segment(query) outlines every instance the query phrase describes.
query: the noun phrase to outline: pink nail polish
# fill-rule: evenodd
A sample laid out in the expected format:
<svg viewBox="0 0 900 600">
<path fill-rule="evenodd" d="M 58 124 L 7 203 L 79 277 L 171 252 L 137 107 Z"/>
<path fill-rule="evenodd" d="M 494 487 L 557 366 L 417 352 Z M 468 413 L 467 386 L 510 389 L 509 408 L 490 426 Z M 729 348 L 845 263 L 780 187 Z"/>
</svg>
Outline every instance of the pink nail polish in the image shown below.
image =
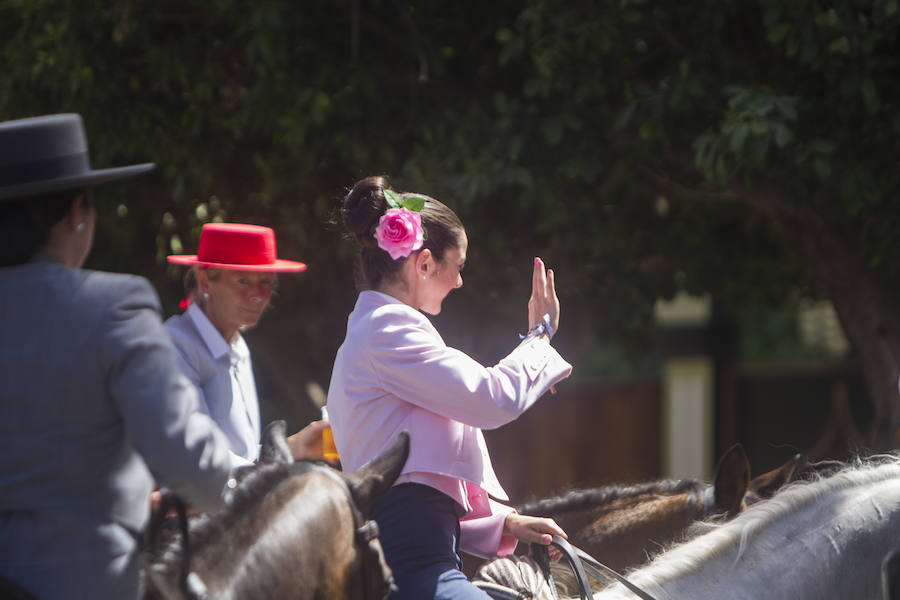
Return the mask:
<svg viewBox="0 0 900 600">
<path fill-rule="evenodd" d="M 540 263 L 540 259 L 537 257 L 535 257 L 534 260 L 534 264 L 537 265 Z"/>
</svg>

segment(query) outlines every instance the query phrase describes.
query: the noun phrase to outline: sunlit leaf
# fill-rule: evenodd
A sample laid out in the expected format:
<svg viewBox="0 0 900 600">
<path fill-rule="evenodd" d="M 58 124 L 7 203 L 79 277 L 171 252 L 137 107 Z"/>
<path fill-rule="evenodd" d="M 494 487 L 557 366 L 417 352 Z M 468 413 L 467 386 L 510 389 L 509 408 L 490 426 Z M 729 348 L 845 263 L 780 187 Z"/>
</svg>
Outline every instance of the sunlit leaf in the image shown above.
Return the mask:
<svg viewBox="0 0 900 600">
<path fill-rule="evenodd" d="M 403 197 L 401 203 L 402 207 L 415 212 L 421 212 L 424 207 L 426 202 L 425 198 L 413 196 L 411 197 Z"/>
<path fill-rule="evenodd" d="M 383 192 L 384 196 L 389 208 L 401 208 L 403 203 L 403 198 L 399 194 L 392 190 L 388 189 L 384 189 Z"/>
</svg>

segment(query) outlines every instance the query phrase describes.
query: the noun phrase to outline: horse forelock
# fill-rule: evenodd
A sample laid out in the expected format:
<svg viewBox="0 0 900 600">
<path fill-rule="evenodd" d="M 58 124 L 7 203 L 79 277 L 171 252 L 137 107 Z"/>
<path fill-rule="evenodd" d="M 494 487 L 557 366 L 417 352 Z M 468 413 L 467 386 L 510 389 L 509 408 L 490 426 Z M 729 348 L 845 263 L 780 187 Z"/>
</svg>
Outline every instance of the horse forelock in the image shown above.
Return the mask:
<svg viewBox="0 0 900 600">
<path fill-rule="evenodd" d="M 752 506 L 728 523 L 709 527 L 709 531 L 660 555 L 648 565 L 629 574 L 630 579 L 656 597 L 684 597 L 706 598 L 707 588 L 721 595 L 725 589 L 732 598 L 759 598 L 760 582 L 767 583 L 767 598 L 820 598 L 843 597 L 837 588 L 865 568 L 877 572 L 884 550 L 872 548 L 873 556 L 863 558 L 857 546 L 851 551 L 849 546 L 868 534 L 896 526 L 900 516 L 900 489 L 884 489 L 900 478 L 900 458 L 881 456 L 871 461 L 855 461 L 831 477 L 791 483 L 770 499 Z M 784 580 L 804 576 L 806 589 L 801 597 L 796 590 L 780 591 L 779 583 L 786 564 L 796 568 L 796 573 Z M 616 588 L 594 597 L 607 599 L 631 597 L 629 591 Z M 802 551 L 790 543 L 806 532 L 812 532 L 813 536 L 802 539 Z M 880 531 L 892 548 L 894 541 L 889 531 Z M 825 523 L 841 535 L 822 530 Z M 884 506 L 879 505 L 878 492 L 884 493 Z M 799 566 L 801 560 L 816 566 L 803 568 Z M 706 582 L 703 594 L 698 584 L 701 580 Z M 754 582 L 746 577 L 752 571 Z"/>
<path fill-rule="evenodd" d="M 677 480 L 665 479 L 629 485 L 610 485 L 587 489 L 571 490 L 563 495 L 525 504 L 517 509 L 521 514 L 547 516 L 591 509 L 600 510 L 613 503 L 625 500 L 634 500 L 657 496 L 664 497 L 682 495 L 686 495 L 686 501 L 705 504 L 705 492 L 712 486 L 697 479 L 688 478 Z"/>
</svg>

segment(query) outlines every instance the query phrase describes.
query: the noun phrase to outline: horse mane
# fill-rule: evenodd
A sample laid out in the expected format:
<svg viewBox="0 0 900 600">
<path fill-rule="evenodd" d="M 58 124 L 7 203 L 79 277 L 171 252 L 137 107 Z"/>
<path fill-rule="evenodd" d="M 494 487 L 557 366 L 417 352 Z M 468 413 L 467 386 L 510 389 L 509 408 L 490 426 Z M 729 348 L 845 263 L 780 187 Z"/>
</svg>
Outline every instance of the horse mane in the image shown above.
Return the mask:
<svg viewBox="0 0 900 600">
<path fill-rule="evenodd" d="M 712 559 L 737 549 L 733 565 L 737 564 L 747 549 L 750 538 L 761 537 L 769 527 L 795 512 L 808 508 L 812 510 L 823 510 L 823 497 L 835 491 L 860 487 L 900 477 L 900 457 L 893 455 L 879 455 L 866 458 L 858 458 L 845 464 L 844 468 L 825 476 L 814 473 L 809 479 L 799 480 L 787 485 L 771 499 L 751 506 L 732 520 L 723 524 L 707 524 L 700 526 L 707 529 L 706 533 L 680 545 L 671 548 L 659 556 L 648 565 L 632 572 L 633 581 L 639 585 L 660 585 L 671 579 L 693 572 Z M 783 536 L 783 528 L 773 526 L 771 530 Z M 770 551 L 775 553 L 777 540 Z"/>
<path fill-rule="evenodd" d="M 560 496 L 549 498 L 527 503 L 517 508 L 518 513 L 538 516 L 553 515 L 590 509 L 624 499 L 630 499 L 646 495 L 660 495 L 667 496 L 683 494 L 702 495 L 710 485 L 698 479 L 687 478 L 678 480 L 666 479 L 628 485 L 610 485 L 586 489 L 572 490 Z"/>
<path fill-rule="evenodd" d="M 298 461 L 292 464 L 280 463 L 260 463 L 250 466 L 236 474 L 240 483 L 225 497 L 225 507 L 218 512 L 210 514 L 197 514 L 189 517 L 189 533 L 191 546 L 195 551 L 221 538 L 227 532 L 233 532 L 239 520 L 255 507 L 264 498 L 282 484 L 295 476 L 305 473 L 308 469 L 303 468 L 304 463 L 314 464 L 320 461 Z M 180 568 L 183 552 L 181 538 L 173 519 L 167 519 L 164 524 L 158 551 L 149 550 L 151 563 L 156 571 L 174 577 Z"/>
</svg>

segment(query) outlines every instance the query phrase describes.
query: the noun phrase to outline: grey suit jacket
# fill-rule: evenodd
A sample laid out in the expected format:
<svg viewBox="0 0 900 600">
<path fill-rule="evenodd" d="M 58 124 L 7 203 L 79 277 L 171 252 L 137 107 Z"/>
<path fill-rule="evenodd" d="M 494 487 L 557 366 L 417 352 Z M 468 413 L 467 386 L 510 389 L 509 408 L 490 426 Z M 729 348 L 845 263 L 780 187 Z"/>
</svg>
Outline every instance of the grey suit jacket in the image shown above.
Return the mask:
<svg viewBox="0 0 900 600">
<path fill-rule="evenodd" d="M 208 417 L 196 411 L 196 391 L 178 371 L 175 351 L 161 324 L 158 298 L 147 280 L 139 277 L 66 268 L 43 255 L 28 264 L 0 269 L 0 571 L 43 597 L 85 598 L 102 589 L 100 597 L 130 597 L 138 594 L 136 534 L 146 526 L 153 480 L 176 491 L 201 510 L 218 508 L 229 465 L 226 440 Z"/>
</svg>

